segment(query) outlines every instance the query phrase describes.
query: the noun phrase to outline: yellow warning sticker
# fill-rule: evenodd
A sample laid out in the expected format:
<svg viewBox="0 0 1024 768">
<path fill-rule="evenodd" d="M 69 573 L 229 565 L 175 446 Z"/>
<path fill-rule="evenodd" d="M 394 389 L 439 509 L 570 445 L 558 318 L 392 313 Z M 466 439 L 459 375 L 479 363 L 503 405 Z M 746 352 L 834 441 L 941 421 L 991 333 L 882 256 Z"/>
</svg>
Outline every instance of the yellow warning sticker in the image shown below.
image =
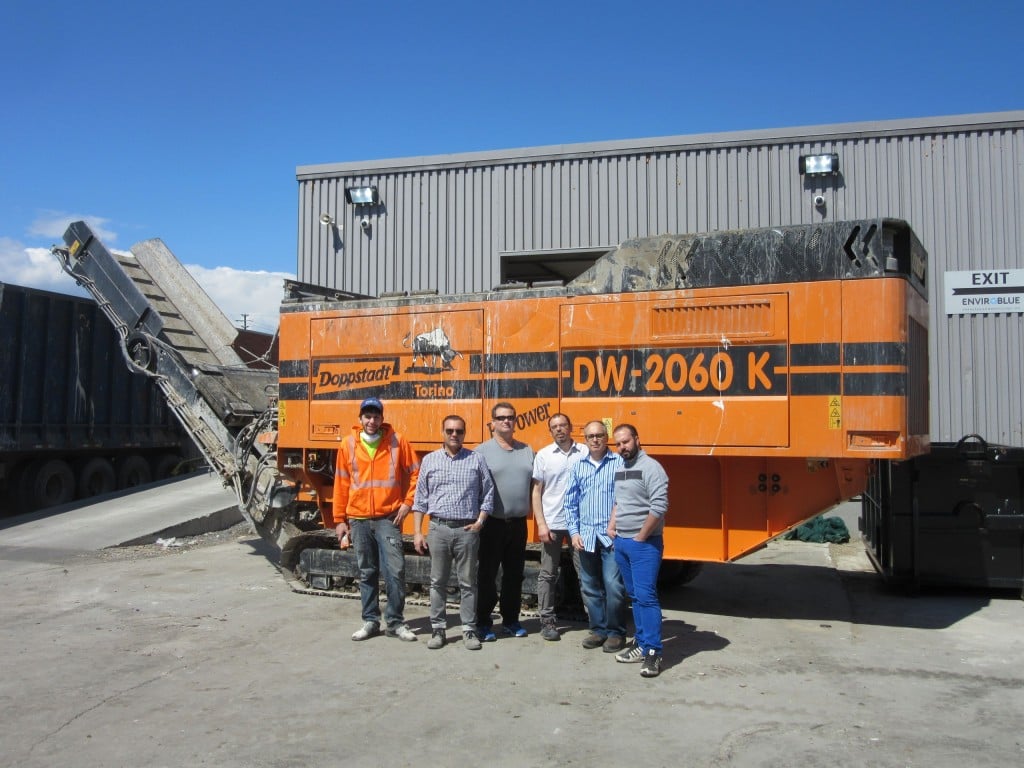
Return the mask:
<svg viewBox="0 0 1024 768">
<path fill-rule="evenodd" d="M 834 430 L 841 429 L 842 421 L 842 409 L 841 396 L 832 396 L 829 401 L 828 408 L 828 428 Z"/>
<path fill-rule="evenodd" d="M 279 401 L 278 408 L 278 423 L 279 427 L 284 427 L 286 424 L 286 401 Z"/>
</svg>

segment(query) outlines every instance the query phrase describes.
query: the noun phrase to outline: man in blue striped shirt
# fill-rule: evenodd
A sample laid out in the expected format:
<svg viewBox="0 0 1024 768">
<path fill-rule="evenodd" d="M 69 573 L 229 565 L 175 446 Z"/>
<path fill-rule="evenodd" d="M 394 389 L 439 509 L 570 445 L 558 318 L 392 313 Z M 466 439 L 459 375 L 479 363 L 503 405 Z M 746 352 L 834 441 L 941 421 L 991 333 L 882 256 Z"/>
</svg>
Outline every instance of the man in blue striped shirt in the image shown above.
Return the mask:
<svg viewBox="0 0 1024 768">
<path fill-rule="evenodd" d="M 623 462 L 619 456 L 609 451 L 607 426 L 601 421 L 591 421 L 583 428 L 589 455 L 575 463 L 571 469 L 563 503 L 568 529 L 574 549 L 579 553 L 581 592 L 589 618 L 590 632 L 582 642 L 584 648 L 591 649 L 604 646 L 604 652 L 615 653 L 622 650 L 625 645 L 626 625 L 626 592 L 613 552 L 612 541 L 607 532 L 614 501 L 614 479 L 616 471 L 622 468 Z"/>
</svg>

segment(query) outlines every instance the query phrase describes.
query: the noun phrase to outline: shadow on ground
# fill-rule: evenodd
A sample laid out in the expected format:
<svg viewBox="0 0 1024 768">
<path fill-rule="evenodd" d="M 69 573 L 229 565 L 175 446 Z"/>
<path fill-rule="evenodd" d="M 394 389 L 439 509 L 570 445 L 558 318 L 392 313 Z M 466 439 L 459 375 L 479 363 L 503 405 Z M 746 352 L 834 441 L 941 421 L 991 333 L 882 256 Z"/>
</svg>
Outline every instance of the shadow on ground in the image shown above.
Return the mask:
<svg viewBox="0 0 1024 768">
<path fill-rule="evenodd" d="M 962 589 L 923 591 L 915 595 L 896 588 L 890 588 L 875 574 L 840 572 L 831 567 L 780 563 L 748 564 L 737 563 L 706 564 L 699 576 L 688 584 L 662 593 L 664 609 L 692 613 L 758 619 L 786 619 L 822 622 L 847 622 L 859 624 L 928 629 L 949 627 L 990 604 L 993 599 L 1013 598 L 1013 593 Z"/>
<path fill-rule="evenodd" d="M 979 611 L 996 599 L 1020 599 L 1014 592 L 955 589 L 922 591 L 915 594 L 888 587 L 877 574 L 839 571 L 830 566 L 775 563 L 705 563 L 700 575 L 688 584 L 661 592 L 661 602 L 665 611 L 743 618 L 802 620 L 823 623 L 835 622 L 924 629 L 946 628 Z M 729 642 L 712 633 L 703 632 L 682 621 L 669 619 L 665 623 L 667 663 L 675 653 L 681 658 L 724 647 Z M 252 554 L 278 564 L 278 553 L 275 547 L 257 536 L 243 542 L 252 548 Z M 559 614 L 559 623 L 572 631 L 585 624 L 585 616 L 570 612 Z M 532 631 L 539 631 L 539 624 L 526 612 L 523 623 Z"/>
</svg>

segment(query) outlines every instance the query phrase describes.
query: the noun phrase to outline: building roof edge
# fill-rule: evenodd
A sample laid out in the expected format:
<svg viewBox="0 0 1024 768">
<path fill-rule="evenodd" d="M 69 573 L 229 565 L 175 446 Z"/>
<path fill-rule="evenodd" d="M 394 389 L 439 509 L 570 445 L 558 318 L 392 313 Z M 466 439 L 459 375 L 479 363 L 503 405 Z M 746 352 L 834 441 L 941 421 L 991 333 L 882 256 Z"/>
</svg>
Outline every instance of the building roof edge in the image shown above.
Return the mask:
<svg viewBox="0 0 1024 768">
<path fill-rule="evenodd" d="M 638 154 L 762 144 L 801 143 L 819 143 L 868 136 L 889 136 L 936 132 L 941 133 L 971 130 L 992 130 L 1007 127 L 1024 128 L 1024 110 L 1012 111 L 805 126 L 605 141 L 374 160 L 296 166 L 296 176 L 299 181 L 344 176 L 354 177 L 408 171 L 419 171 L 572 159 L 610 155 Z"/>
</svg>

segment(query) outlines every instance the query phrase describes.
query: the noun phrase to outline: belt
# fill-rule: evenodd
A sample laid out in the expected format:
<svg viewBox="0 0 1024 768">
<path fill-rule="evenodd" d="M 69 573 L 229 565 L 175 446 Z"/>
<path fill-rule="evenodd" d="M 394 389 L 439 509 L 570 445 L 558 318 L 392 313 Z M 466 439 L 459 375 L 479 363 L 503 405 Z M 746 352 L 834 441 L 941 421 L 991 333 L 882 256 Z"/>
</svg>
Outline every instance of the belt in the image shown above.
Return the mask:
<svg viewBox="0 0 1024 768">
<path fill-rule="evenodd" d="M 396 511 L 385 515 L 362 517 L 350 517 L 348 522 L 359 521 L 372 521 L 387 520 L 393 523 L 398 511 Z"/>
<path fill-rule="evenodd" d="M 459 520 L 443 519 L 433 518 L 432 516 L 431 521 L 437 524 L 452 528 L 462 528 L 475 523 L 478 518 L 474 518 Z"/>
</svg>

